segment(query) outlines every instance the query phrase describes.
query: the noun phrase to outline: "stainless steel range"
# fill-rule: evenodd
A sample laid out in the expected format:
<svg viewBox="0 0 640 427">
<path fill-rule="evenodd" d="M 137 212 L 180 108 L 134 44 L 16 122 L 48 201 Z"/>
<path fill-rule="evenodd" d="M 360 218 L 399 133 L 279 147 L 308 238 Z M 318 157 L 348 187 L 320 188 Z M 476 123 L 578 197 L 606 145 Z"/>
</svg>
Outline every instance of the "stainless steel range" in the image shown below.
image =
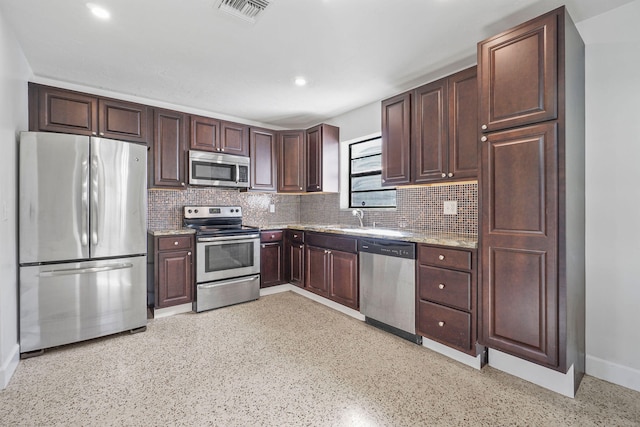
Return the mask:
<svg viewBox="0 0 640 427">
<path fill-rule="evenodd" d="M 193 305 L 194 311 L 199 312 L 253 300 L 259 299 L 260 271 L 260 241 L 258 228 L 242 226 L 242 209 L 238 206 L 184 206 L 184 226 L 196 229 L 196 299 Z"/>
</svg>

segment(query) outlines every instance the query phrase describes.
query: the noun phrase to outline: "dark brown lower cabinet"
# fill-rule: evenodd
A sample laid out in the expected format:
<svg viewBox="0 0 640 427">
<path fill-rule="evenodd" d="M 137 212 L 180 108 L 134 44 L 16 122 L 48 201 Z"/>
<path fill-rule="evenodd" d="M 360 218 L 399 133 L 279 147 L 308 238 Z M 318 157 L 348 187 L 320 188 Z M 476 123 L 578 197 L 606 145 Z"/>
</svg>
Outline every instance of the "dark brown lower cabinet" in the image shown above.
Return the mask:
<svg viewBox="0 0 640 427">
<path fill-rule="evenodd" d="M 471 355 L 477 355 L 476 340 L 477 336 L 476 315 L 476 254 L 474 250 L 455 249 L 418 244 L 416 312 L 416 326 L 417 334 Z"/>
<path fill-rule="evenodd" d="M 352 238 L 332 236 L 320 233 L 309 233 L 306 237 L 305 254 L 305 288 L 309 290 L 346 306 L 357 310 L 359 306 L 358 262 L 357 249 L 357 240 Z"/>
<path fill-rule="evenodd" d="M 261 275 L 260 282 L 260 287 L 263 288 L 278 285 L 284 283 L 284 264 L 283 260 L 284 256 L 283 231 L 279 230 L 275 231 L 261 231 L 260 270 Z"/>
<path fill-rule="evenodd" d="M 305 250 L 304 249 L 304 232 L 296 230 L 286 230 L 285 235 L 285 281 L 300 287 L 304 287 Z"/>
<path fill-rule="evenodd" d="M 193 255 L 194 245 L 193 236 L 160 236 L 154 238 L 154 273 L 155 294 L 154 303 L 155 308 L 163 308 L 192 302 L 194 281 L 193 266 Z"/>
</svg>

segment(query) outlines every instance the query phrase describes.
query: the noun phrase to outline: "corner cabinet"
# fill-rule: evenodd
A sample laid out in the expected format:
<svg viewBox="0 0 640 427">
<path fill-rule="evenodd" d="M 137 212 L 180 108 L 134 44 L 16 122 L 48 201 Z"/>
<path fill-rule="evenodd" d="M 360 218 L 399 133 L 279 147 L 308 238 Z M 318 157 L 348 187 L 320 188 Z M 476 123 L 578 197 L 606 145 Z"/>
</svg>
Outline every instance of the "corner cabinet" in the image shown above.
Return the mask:
<svg viewBox="0 0 640 427">
<path fill-rule="evenodd" d="M 193 235 L 174 235 L 170 236 L 149 236 L 149 244 L 150 256 L 154 260 L 152 273 L 149 278 L 149 287 L 150 295 L 155 295 L 147 302 L 157 308 L 163 308 L 192 302 L 194 282 L 193 263 L 194 241 Z"/>
<path fill-rule="evenodd" d="M 250 181 L 250 189 L 258 191 L 277 191 L 277 132 L 268 129 L 250 128 L 250 151 L 251 164 Z"/>
<path fill-rule="evenodd" d="M 584 171 L 584 45 L 566 10 L 562 7 L 478 44 L 480 95 L 480 114 L 482 137 L 480 186 L 481 213 L 480 236 L 480 343 L 487 346 L 564 373 L 572 366 L 578 383 L 584 371 L 585 310 Z"/>
<path fill-rule="evenodd" d="M 305 233 L 305 289 L 332 300 L 353 309 L 357 310 L 359 306 L 358 261 L 357 248 L 357 239 L 346 237 L 338 237 L 320 233 Z"/>
<path fill-rule="evenodd" d="M 322 124 L 306 130 L 306 192 L 339 192 L 339 128 L 326 124 Z"/>
<path fill-rule="evenodd" d="M 67 133 L 101 137 L 121 140 L 144 144 L 149 142 L 151 133 L 150 108 L 144 105 L 106 98 L 102 98 L 88 94 L 31 83 L 29 83 L 29 130 L 34 131 L 43 131 Z"/>
<path fill-rule="evenodd" d="M 154 109 L 154 138 L 150 160 L 150 186 L 157 187 L 171 187 L 186 188 L 186 152 L 187 124 L 188 116 L 179 112 L 167 110 Z"/>
<path fill-rule="evenodd" d="M 305 188 L 305 138 L 304 130 L 297 130 L 293 131 L 279 131 L 278 140 L 278 192 L 290 192 L 297 193 L 304 192 Z"/>
</svg>

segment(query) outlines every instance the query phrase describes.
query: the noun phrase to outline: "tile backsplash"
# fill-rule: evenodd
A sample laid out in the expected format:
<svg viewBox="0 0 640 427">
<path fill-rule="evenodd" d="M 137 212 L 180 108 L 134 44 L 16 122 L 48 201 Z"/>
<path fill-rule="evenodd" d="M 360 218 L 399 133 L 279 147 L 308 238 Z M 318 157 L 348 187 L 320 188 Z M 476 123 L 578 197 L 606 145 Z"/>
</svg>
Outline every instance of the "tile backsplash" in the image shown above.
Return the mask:
<svg viewBox="0 0 640 427">
<path fill-rule="evenodd" d="M 160 190 L 154 189 L 148 191 L 148 227 L 152 230 L 181 228 L 182 224 L 182 207 L 186 205 L 237 205 L 243 208 L 244 224 L 265 227 L 296 223 L 325 225 L 330 224 L 357 225 L 359 220 L 352 216 L 351 210 L 341 210 L 339 206 L 339 194 L 317 194 L 295 195 L 243 192 L 213 188 L 189 188 L 185 190 Z M 397 208 L 393 210 L 365 211 L 363 221 L 365 226 L 372 226 L 374 221 L 378 227 L 399 228 L 437 232 L 453 233 L 470 236 L 478 236 L 478 185 L 476 182 L 446 185 L 397 188 Z M 443 201 L 457 201 L 457 215 L 443 215 Z M 275 213 L 269 213 L 269 207 L 272 203 L 275 207 Z"/>
</svg>

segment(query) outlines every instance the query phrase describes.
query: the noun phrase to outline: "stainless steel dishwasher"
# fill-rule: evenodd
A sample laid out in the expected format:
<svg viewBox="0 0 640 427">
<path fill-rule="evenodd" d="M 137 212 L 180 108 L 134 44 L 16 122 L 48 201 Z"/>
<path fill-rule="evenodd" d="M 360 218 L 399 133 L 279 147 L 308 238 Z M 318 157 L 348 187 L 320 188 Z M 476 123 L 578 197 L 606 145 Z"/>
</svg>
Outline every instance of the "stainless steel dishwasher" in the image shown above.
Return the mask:
<svg viewBox="0 0 640 427">
<path fill-rule="evenodd" d="M 418 344 L 422 343 L 422 337 L 415 334 L 415 243 L 382 239 L 363 238 L 359 240 L 360 296 L 360 311 L 365 317 L 365 322 Z"/>
</svg>

